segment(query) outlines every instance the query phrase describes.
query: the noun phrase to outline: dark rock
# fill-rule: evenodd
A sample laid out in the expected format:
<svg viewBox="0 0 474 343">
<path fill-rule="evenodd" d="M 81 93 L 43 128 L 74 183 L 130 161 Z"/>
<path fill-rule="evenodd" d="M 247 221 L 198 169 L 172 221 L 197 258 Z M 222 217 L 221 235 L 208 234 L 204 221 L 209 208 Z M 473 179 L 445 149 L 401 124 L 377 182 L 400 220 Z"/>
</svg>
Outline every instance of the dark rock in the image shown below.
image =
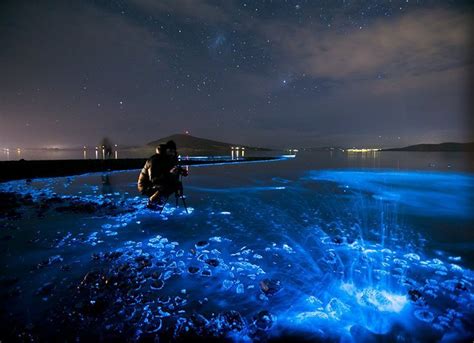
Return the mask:
<svg viewBox="0 0 474 343">
<path fill-rule="evenodd" d="M 243 318 L 240 314 L 240 313 L 234 310 L 230 310 L 219 314 L 216 321 L 218 325 L 222 330 L 227 331 L 242 331 L 246 326 L 245 322 Z"/>
<path fill-rule="evenodd" d="M 150 275 L 151 278 L 156 280 L 160 278 L 161 274 L 162 273 L 154 272 Z"/>
<path fill-rule="evenodd" d="M 164 282 L 161 280 L 156 280 L 151 283 L 150 288 L 154 290 L 159 290 L 163 288 L 164 286 Z"/>
<path fill-rule="evenodd" d="M 114 251 L 116 252 L 106 252 L 103 256 L 103 258 L 107 261 L 112 261 L 117 259 L 123 255 L 123 253 L 118 251 Z"/>
<path fill-rule="evenodd" d="M 67 265 L 62 265 L 60 268 L 60 270 L 66 272 L 71 271 L 71 266 L 66 264 Z"/>
<path fill-rule="evenodd" d="M 188 268 L 188 272 L 191 274 L 197 274 L 195 273 L 199 272 L 200 269 L 197 267 L 191 266 Z"/>
<path fill-rule="evenodd" d="M 36 295 L 43 296 L 50 296 L 55 287 L 54 283 L 50 282 L 49 282 L 47 283 L 46 283 L 41 287 L 37 290 Z"/>
<path fill-rule="evenodd" d="M 408 291 L 409 298 L 412 302 L 416 302 L 420 299 L 422 298 L 422 295 L 418 290 L 414 289 L 413 289 Z"/>
<path fill-rule="evenodd" d="M 215 259 L 206 259 L 205 262 L 206 263 L 209 265 L 214 266 L 212 267 L 217 267 L 219 264 L 219 260 Z"/>
<path fill-rule="evenodd" d="M 260 288 L 262 291 L 266 296 L 270 296 L 274 295 L 280 291 L 281 289 L 281 282 L 278 280 L 269 279 L 265 279 L 261 281 L 260 282 Z"/>
<path fill-rule="evenodd" d="M 41 261 L 41 262 L 37 264 L 37 269 L 40 269 L 45 267 L 49 265 L 49 260 L 45 260 Z"/>
<path fill-rule="evenodd" d="M 272 326 L 274 321 L 274 317 L 271 315 L 269 311 L 263 310 L 258 313 L 254 318 L 254 325 L 260 330 L 265 330 L 263 331 L 269 330 Z"/>
<path fill-rule="evenodd" d="M 74 202 L 66 206 L 57 207 L 56 210 L 57 211 L 62 213 L 67 212 L 80 213 L 91 214 L 96 212 L 99 210 L 99 206 L 97 204 L 90 202 Z"/>
<path fill-rule="evenodd" d="M 121 265 L 118 269 L 120 272 L 124 272 L 129 270 L 130 269 L 130 265 L 129 263 L 125 263 Z"/>
<path fill-rule="evenodd" d="M 336 264 L 338 260 L 338 258 L 337 254 L 333 251 L 327 251 L 325 254 L 325 256 L 323 258 L 324 261 L 329 264 Z"/>
<path fill-rule="evenodd" d="M 332 239 L 333 243 L 338 244 L 342 244 L 343 242 L 343 238 L 339 236 L 336 236 Z"/>
<path fill-rule="evenodd" d="M 162 304 L 167 304 L 169 303 L 171 299 L 170 296 L 166 295 L 163 295 L 158 297 L 158 302 Z"/>
<path fill-rule="evenodd" d="M 85 305 L 83 309 L 83 311 L 89 315 L 94 316 L 98 316 L 102 314 L 107 308 L 108 306 L 107 302 L 105 298 L 101 296 L 100 296 L 96 298 L 95 298 L 84 304 Z"/>
<path fill-rule="evenodd" d="M 209 270 L 203 270 L 201 274 L 202 275 L 208 277 L 212 275 L 211 271 Z"/>
<path fill-rule="evenodd" d="M 137 262 L 140 262 L 146 259 L 147 258 L 143 255 L 138 255 L 140 256 L 135 257 L 135 261 Z"/>
<path fill-rule="evenodd" d="M 16 219 L 21 217 L 20 213 L 16 211 L 22 206 L 19 202 L 19 196 L 14 193 L 4 192 L 0 192 L 0 218 L 3 217 L 11 219 Z"/>
<path fill-rule="evenodd" d="M 461 282 L 457 282 L 459 283 L 456 283 L 455 288 L 457 290 L 467 291 L 468 289 L 465 285 L 465 284 Z"/>
<path fill-rule="evenodd" d="M 196 243 L 195 246 L 196 248 L 201 249 L 209 245 L 210 244 L 206 241 L 200 241 Z"/>
</svg>

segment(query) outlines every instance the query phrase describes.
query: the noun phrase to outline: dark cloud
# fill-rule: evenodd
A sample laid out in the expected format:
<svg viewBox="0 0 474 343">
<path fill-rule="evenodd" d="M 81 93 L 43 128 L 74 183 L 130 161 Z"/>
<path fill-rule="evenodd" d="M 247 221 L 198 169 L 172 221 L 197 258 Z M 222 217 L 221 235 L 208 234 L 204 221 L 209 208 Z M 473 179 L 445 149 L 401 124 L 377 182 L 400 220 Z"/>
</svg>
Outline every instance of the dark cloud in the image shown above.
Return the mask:
<svg viewBox="0 0 474 343">
<path fill-rule="evenodd" d="M 362 29 L 353 28 L 353 32 L 339 32 L 325 28 L 318 29 L 273 23 L 261 26 L 263 35 L 276 41 L 278 48 L 282 50 L 282 58 L 297 66 L 302 71 L 315 77 L 349 80 L 361 80 L 382 75 L 395 78 L 407 75 L 418 75 L 451 68 L 469 63 L 470 34 L 469 29 L 471 16 L 454 11 L 437 9 L 421 10 L 392 19 L 379 19 L 369 26 Z"/>
</svg>

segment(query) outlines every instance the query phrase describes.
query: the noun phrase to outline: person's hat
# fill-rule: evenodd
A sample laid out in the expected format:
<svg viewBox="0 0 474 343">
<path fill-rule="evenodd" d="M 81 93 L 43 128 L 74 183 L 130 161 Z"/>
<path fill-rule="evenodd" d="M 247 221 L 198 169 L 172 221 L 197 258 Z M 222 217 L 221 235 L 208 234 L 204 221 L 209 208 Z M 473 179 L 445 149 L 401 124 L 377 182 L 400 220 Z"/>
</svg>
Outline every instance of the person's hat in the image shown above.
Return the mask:
<svg viewBox="0 0 474 343">
<path fill-rule="evenodd" d="M 174 150 L 178 149 L 177 148 L 176 144 L 173 140 L 169 140 L 166 144 L 167 148 Z"/>
<path fill-rule="evenodd" d="M 165 153 L 165 152 L 167 148 L 167 144 L 159 144 L 156 148 L 157 153 Z"/>
</svg>

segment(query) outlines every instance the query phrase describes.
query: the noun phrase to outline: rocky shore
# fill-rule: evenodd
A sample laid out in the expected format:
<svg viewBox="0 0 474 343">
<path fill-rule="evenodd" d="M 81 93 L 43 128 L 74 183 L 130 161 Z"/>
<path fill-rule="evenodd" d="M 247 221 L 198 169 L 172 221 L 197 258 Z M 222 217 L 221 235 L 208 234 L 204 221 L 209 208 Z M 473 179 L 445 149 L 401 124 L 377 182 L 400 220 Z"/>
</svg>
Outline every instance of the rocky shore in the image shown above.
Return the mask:
<svg viewBox="0 0 474 343">
<path fill-rule="evenodd" d="M 140 169 L 145 163 L 146 159 L 139 158 L 137 159 L 120 159 L 98 160 L 39 160 L 29 161 L 25 160 L 13 161 L 0 161 L 0 182 L 23 179 L 28 179 L 44 177 L 53 177 L 77 175 L 93 172 Z M 221 159 L 217 160 L 195 160 L 183 161 L 182 165 L 214 164 L 223 163 L 236 163 L 248 161 L 258 161 L 271 160 L 276 159 L 273 157 L 251 157 L 247 158 L 242 158 L 235 160 L 230 159 L 226 160 Z"/>
</svg>

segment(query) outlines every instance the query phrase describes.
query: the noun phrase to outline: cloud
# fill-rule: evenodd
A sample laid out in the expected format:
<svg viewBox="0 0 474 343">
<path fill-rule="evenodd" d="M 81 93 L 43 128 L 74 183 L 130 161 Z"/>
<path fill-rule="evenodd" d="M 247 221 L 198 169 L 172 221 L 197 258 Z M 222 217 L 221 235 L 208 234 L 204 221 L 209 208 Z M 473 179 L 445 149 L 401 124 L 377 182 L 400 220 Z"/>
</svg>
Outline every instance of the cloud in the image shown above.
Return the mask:
<svg viewBox="0 0 474 343">
<path fill-rule="evenodd" d="M 470 38 L 469 33 L 470 17 L 466 14 L 443 9 L 433 9 L 416 11 L 394 19 L 380 19 L 368 27 L 348 34 L 321 28 L 317 30 L 307 27 L 300 27 L 293 25 L 271 23 L 261 26 L 261 32 L 267 37 L 273 39 L 279 46 L 282 62 L 291 63 L 310 76 L 346 80 L 359 80 L 378 77 L 396 77 L 410 75 L 417 75 L 459 66 L 468 62 Z"/>
</svg>

